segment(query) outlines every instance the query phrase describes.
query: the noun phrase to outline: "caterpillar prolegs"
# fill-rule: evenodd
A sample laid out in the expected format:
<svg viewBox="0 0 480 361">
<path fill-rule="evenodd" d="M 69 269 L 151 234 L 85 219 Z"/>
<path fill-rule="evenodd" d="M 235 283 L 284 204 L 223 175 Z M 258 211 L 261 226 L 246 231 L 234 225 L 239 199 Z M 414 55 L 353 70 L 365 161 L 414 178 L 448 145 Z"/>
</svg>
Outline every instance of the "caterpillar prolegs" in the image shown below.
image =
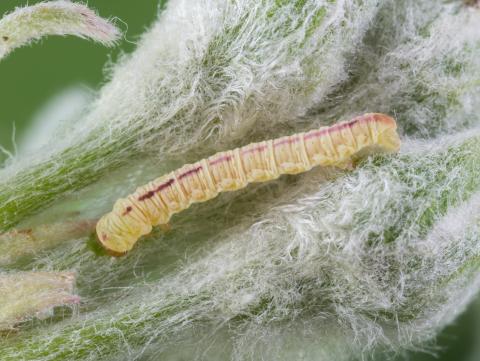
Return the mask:
<svg viewBox="0 0 480 361">
<path fill-rule="evenodd" d="M 348 169 L 354 158 L 370 151 L 397 152 L 400 146 L 400 140 L 396 131 L 396 123 L 394 119 L 384 114 L 366 114 L 347 122 L 342 122 L 332 126 L 271 140 L 250 144 L 240 148 L 216 154 L 193 164 L 188 164 L 141 187 L 128 197 L 117 200 L 112 211 L 101 218 L 96 227 L 98 237 L 103 246 L 113 254 L 122 254 L 130 250 L 141 236 L 150 233 L 153 226 L 167 224 L 172 215 L 186 209 L 193 203 L 206 201 L 215 197 L 221 192 L 238 190 L 253 182 L 263 182 L 275 179 L 284 174 L 295 174 L 307 171 L 316 166 L 334 166 Z"/>
</svg>

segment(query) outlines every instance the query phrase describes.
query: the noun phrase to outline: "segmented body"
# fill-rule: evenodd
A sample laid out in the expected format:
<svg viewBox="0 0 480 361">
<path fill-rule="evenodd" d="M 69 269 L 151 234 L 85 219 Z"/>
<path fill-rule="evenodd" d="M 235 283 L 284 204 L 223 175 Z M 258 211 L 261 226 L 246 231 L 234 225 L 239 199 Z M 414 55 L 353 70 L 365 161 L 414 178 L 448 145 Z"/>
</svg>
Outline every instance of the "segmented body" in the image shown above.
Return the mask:
<svg viewBox="0 0 480 361">
<path fill-rule="evenodd" d="M 167 224 L 172 215 L 186 209 L 193 203 L 206 201 L 215 197 L 221 192 L 238 190 L 253 182 L 263 182 L 275 179 L 284 174 L 295 174 L 307 171 L 316 166 L 333 166 L 345 168 L 351 165 L 352 157 L 367 150 L 376 149 L 386 152 L 394 152 L 399 149 L 400 141 L 397 133 L 395 120 L 383 114 L 366 114 L 350 121 L 294 135 L 247 145 L 230 151 L 221 152 L 193 164 L 188 164 L 139 188 L 131 195 L 116 202 L 112 211 L 101 218 L 97 225 L 97 234 L 100 241 L 106 249 L 115 254 L 121 254 L 129 251 L 140 237 L 151 232 L 152 226 Z"/>
</svg>

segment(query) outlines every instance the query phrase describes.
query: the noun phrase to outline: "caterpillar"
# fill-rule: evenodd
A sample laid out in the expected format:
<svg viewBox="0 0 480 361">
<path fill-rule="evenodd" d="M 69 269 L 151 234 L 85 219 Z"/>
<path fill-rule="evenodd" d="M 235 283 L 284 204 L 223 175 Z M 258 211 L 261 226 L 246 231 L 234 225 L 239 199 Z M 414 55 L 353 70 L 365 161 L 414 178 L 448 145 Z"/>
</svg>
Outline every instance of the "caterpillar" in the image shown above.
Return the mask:
<svg viewBox="0 0 480 361">
<path fill-rule="evenodd" d="M 181 212 L 194 203 L 210 200 L 222 192 L 238 190 L 253 182 L 263 182 L 275 179 L 284 174 L 296 174 L 307 171 L 316 166 L 333 166 L 345 169 L 351 167 L 355 159 L 375 151 L 396 152 L 401 147 L 395 120 L 385 114 L 371 113 L 332 126 L 271 140 L 251 144 L 229 151 L 221 152 L 193 164 L 188 164 L 141 187 L 128 197 L 117 200 L 112 211 L 101 218 L 96 227 L 97 236 L 103 247 L 113 255 L 122 255 L 130 250 L 140 237 L 151 232 L 153 226 L 167 224 L 173 214 Z"/>
</svg>

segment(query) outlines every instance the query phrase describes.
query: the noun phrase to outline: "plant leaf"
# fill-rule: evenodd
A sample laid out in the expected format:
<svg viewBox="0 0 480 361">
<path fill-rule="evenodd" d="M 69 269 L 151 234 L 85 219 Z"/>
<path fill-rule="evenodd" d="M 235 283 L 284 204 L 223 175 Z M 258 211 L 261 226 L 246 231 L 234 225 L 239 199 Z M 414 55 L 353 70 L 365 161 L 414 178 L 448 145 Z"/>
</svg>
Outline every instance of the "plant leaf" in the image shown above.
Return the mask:
<svg viewBox="0 0 480 361">
<path fill-rule="evenodd" d="M 36 4 L 32 6 L 20 8 L 5 16 L 0 21 L 0 60 L 16 48 L 26 45 L 47 35 L 74 35 L 81 38 L 87 38 L 108 46 L 112 46 L 118 40 L 120 33 L 119 29 L 110 22 L 96 15 L 94 11 L 81 4 L 72 3 L 68 1 L 54 1 Z"/>
</svg>

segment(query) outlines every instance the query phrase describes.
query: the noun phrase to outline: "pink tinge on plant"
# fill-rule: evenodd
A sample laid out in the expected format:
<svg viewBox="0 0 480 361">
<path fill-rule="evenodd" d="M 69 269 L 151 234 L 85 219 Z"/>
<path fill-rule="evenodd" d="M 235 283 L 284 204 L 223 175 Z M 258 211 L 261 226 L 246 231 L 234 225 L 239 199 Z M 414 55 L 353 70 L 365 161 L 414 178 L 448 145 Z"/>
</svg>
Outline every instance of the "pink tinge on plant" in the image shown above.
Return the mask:
<svg viewBox="0 0 480 361">
<path fill-rule="evenodd" d="M 74 4 L 75 8 L 78 13 L 83 17 L 87 30 L 85 34 L 90 37 L 96 41 L 100 42 L 107 45 L 113 44 L 118 38 L 120 34 L 118 28 L 108 21 L 98 16 L 95 12 L 88 8 L 84 6 L 79 4 Z"/>
<path fill-rule="evenodd" d="M 0 233 L 0 267 L 27 255 L 35 254 L 44 249 L 48 249 L 68 240 L 86 237 L 94 231 L 97 219 L 85 219 L 83 220 L 71 220 L 41 225 L 30 228 L 19 229 L 19 230 L 14 229 L 4 233 Z"/>
<path fill-rule="evenodd" d="M 53 315 L 54 307 L 65 306 L 72 306 L 80 303 L 80 297 L 74 294 L 74 289 L 76 278 L 74 272 L 19 272 L 10 274 L 5 273 L 0 275 L 0 330 L 7 330 L 15 328 L 16 325 L 34 318 L 42 319 Z"/>
<path fill-rule="evenodd" d="M 93 40 L 108 46 L 115 44 L 119 37 L 120 33 L 119 29 L 107 20 L 100 17 L 93 11 L 84 5 L 62 0 L 36 4 L 36 5 L 19 8 L 0 19 L 0 59 L 16 48 L 28 44 L 45 36 L 54 35 L 72 35 Z"/>
</svg>

